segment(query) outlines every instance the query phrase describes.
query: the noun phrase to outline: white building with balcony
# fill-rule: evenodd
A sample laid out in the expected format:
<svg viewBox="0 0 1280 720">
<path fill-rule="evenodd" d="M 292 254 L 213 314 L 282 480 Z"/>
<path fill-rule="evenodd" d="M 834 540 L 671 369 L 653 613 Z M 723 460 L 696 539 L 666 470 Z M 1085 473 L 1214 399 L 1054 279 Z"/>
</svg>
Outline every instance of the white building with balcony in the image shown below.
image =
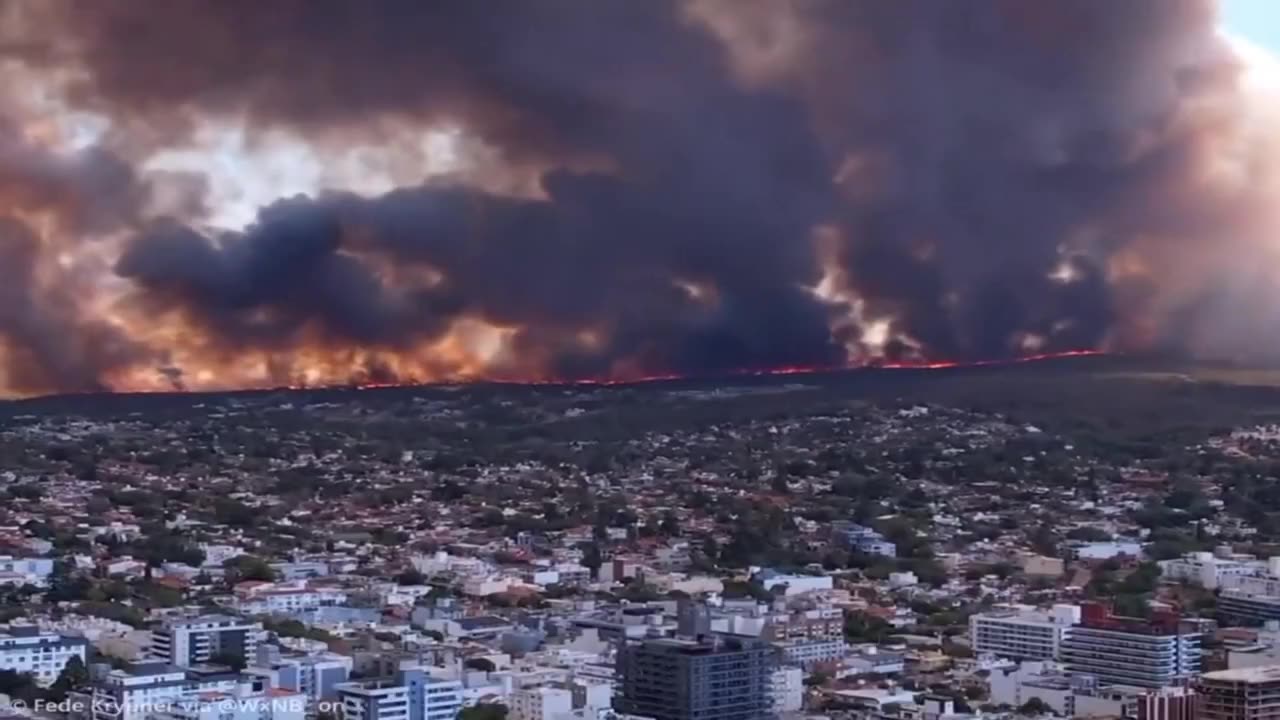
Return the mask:
<svg viewBox="0 0 1280 720">
<path fill-rule="evenodd" d="M 1057 657 L 1060 644 L 1071 627 L 1080 620 L 1081 614 L 1080 606 L 1059 604 L 1046 611 L 1024 606 L 1017 606 L 976 614 L 970 617 L 970 640 L 974 652 L 979 655 L 986 654 L 1022 660 L 1052 660 Z"/>
</svg>

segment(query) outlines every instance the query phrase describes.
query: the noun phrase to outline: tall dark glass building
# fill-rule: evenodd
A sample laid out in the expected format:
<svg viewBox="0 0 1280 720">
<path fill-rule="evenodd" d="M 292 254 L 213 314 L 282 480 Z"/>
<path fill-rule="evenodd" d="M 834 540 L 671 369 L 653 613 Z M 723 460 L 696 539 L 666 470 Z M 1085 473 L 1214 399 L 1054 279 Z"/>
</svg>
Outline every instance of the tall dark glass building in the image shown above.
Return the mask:
<svg viewBox="0 0 1280 720">
<path fill-rule="evenodd" d="M 729 635 L 712 635 L 693 639 L 652 639 L 626 646 L 619 651 L 618 665 L 620 684 L 613 706 L 618 712 L 665 720 L 764 720 L 772 717 L 770 683 L 776 660 L 776 651 L 769 643 L 755 638 Z"/>
</svg>

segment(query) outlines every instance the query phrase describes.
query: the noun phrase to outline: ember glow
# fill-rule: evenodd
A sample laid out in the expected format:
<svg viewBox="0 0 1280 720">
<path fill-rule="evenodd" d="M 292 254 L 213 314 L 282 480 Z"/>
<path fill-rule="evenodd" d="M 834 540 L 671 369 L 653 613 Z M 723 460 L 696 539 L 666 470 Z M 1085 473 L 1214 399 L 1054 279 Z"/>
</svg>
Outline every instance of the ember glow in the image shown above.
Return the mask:
<svg viewBox="0 0 1280 720">
<path fill-rule="evenodd" d="M 847 0 L 552 0 L 517 3 L 496 14 L 469 0 L 300 0 L 191 2 L 10 0 L 0 14 L 0 194 L 0 394 L 496 381 L 602 383 L 855 367 L 926 368 L 990 364 L 1097 352 L 1160 351 L 1270 360 L 1280 355 L 1280 177 L 1280 65 L 1268 49 L 1223 31 L 1213 0 L 1076 0 L 1056 3 Z"/>
</svg>

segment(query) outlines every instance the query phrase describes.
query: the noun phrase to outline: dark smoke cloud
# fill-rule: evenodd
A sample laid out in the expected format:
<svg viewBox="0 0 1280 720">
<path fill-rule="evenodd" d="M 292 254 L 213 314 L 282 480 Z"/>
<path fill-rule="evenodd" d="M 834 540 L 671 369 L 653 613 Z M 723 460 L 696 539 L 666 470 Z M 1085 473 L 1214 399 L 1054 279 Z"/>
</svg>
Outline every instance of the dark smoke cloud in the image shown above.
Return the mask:
<svg viewBox="0 0 1280 720">
<path fill-rule="evenodd" d="M 1216 37 L 1210 0 L 801 0 L 560 0 L 524 1 L 312 0 L 78 3 L 42 0 L 26 4 L 30 33 L 2 50 L 32 68 L 73 67 L 70 101 L 114 119 L 112 142 L 140 158 L 218 119 L 289 133 L 326 147 L 376 142 L 394 129 L 457 126 L 514 166 L 540 168 L 541 197 L 512 197 L 453 182 L 432 182 L 368 198 L 342 193 L 277 202 L 242 232 L 212 232 L 185 217 L 141 223 L 114 267 L 131 288 L 125 303 L 135 314 L 179 318 L 222 353 L 267 351 L 276 359 L 304 347 L 414 353 L 468 318 L 516 329 L 506 362 L 537 373 L 575 376 L 840 364 L 850 343 L 869 342 L 870 326 L 849 328 L 848 311 L 890 326 L 888 352 L 961 359 L 1118 344 L 1202 342 L 1201 327 L 1228 309 L 1275 292 L 1271 277 L 1255 278 L 1247 292 L 1224 292 L 1239 262 L 1205 250 L 1229 228 L 1230 257 L 1257 259 L 1257 198 L 1218 195 L 1204 179 L 1220 137 L 1237 133 L 1238 69 Z M 74 228 L 98 228 L 150 194 L 111 153 L 90 154 L 50 169 L 0 145 L 0 197 L 65 206 Z M 819 299 L 810 290 L 823 277 L 814 237 L 828 231 L 844 299 Z"/>
<path fill-rule="evenodd" d="M 76 266 L 57 263 L 55 256 L 89 241 L 90 237 L 122 228 L 138 215 L 138 203 L 145 194 L 129 165 L 99 146 L 68 154 L 56 154 L 22 139 L 13 123 L 0 119 L 0 388 L 30 392 L 103 390 L 102 373 L 145 360 L 145 354 L 117 329 L 83 316 L 82 302 L 95 291 L 94 278 L 86 277 Z M 37 222 L 53 228 L 52 237 L 40 237 L 31 227 Z"/>
<path fill-rule="evenodd" d="M 37 283 L 40 242 L 27 226 L 14 218 L 0 217 L 0 331 L 1 382 L 3 386 L 33 392 L 104 390 L 99 378 L 104 369 L 118 368 L 143 359 L 137 349 L 116 331 L 101 324 L 83 321 L 79 318 L 72 285 L 45 287 Z"/>
<path fill-rule="evenodd" d="M 511 199 L 455 187 L 433 186 L 402 190 L 369 200 L 343 194 L 318 201 L 295 200 L 267 208 L 249 231 L 215 240 L 169 223 L 140 236 L 123 255 L 116 270 L 143 289 L 143 301 L 162 307 L 180 304 L 231 344 L 284 347 L 318 325 L 327 342 L 406 350 L 441 336 L 458 317 L 477 317 L 499 325 L 531 328 L 516 343 L 539 347 L 552 337 L 589 329 L 605 340 L 601 348 L 560 342 L 551 370 L 561 375 L 586 376 L 605 374 L 616 361 L 630 359 L 641 372 L 763 368 L 806 362 L 841 363 L 843 355 L 830 338 L 828 307 L 798 285 L 812 273 L 803 242 L 787 243 L 789 237 L 804 238 L 805 227 L 747 205 L 707 216 L 704 206 L 679 197 L 685 186 L 635 187 L 603 175 L 548 176 L 546 200 Z M 389 286 L 375 272 L 381 256 L 439 281 Z M 705 301 L 692 298 L 673 279 L 713 289 L 716 297 Z"/>
</svg>

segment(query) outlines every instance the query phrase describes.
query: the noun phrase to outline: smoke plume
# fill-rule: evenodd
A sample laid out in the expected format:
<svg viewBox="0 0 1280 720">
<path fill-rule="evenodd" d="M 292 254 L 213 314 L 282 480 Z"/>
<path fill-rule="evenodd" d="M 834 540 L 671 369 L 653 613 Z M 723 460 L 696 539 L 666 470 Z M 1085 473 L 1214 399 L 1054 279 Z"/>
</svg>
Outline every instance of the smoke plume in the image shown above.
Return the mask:
<svg viewBox="0 0 1280 720">
<path fill-rule="evenodd" d="M 1078 349 L 1173 350 L 1220 356 L 1272 357 L 1277 293 L 1274 192 L 1277 154 L 1268 133 L 1280 74 L 1220 34 L 1211 0 L 973 0 L 582 0 L 506 1 L 202 0 L 184 3 L 16 0 L 0 16 L 0 65 L 28 81 L 0 99 L 0 335 L 0 387 L 7 392 L 474 378 L 614 378 L 920 359 L 985 360 Z"/>
</svg>

